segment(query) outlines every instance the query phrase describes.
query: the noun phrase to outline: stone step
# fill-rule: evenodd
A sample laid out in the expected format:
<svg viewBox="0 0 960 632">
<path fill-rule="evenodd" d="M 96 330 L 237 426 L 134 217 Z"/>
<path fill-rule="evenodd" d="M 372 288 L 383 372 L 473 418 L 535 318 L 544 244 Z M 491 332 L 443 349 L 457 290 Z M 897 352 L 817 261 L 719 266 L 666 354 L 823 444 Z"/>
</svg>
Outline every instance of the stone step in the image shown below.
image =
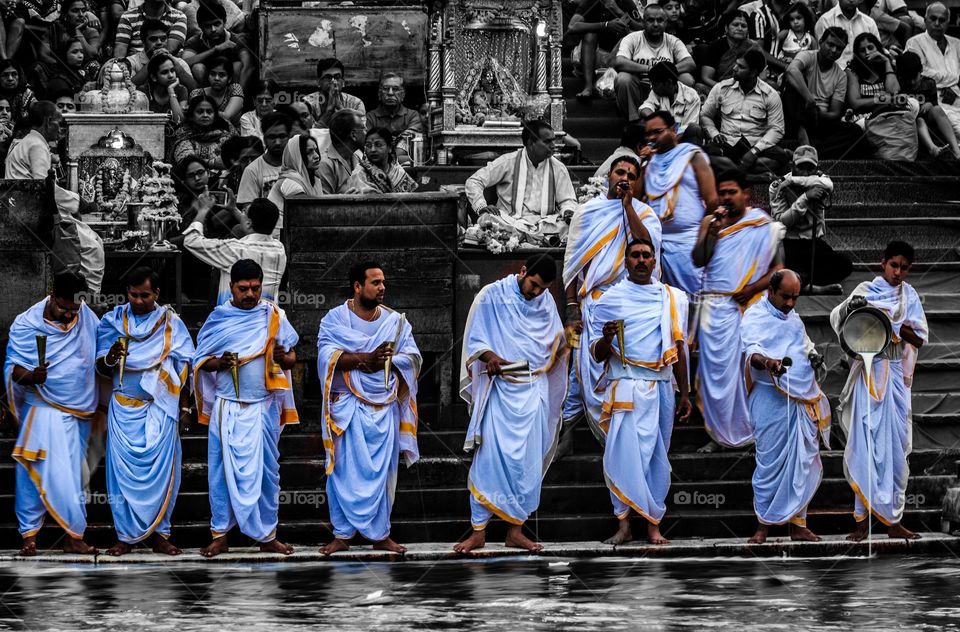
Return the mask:
<svg viewBox="0 0 960 632">
<path fill-rule="evenodd" d="M 866 202 L 838 203 L 836 199 L 826 214 L 828 228 L 835 220 L 845 220 L 854 221 L 867 220 L 882 221 L 888 218 L 901 218 L 907 220 L 923 217 L 941 220 L 956 220 L 960 214 L 960 203 L 947 203 L 942 200 L 927 202 L 914 201 L 902 204 Z"/>
<path fill-rule="evenodd" d="M 669 510 L 661 524 L 661 530 L 667 538 L 706 537 L 749 537 L 757 527 L 753 511 L 727 511 L 708 509 Z M 610 536 L 617 526 L 612 513 L 592 514 L 545 515 L 538 511 L 525 525 L 527 531 L 545 542 L 578 541 L 598 541 Z M 433 518 L 426 520 L 397 519 L 392 521 L 391 537 L 400 542 L 457 542 L 470 534 L 471 527 L 466 515 L 456 518 Z M 278 535 L 282 540 L 304 546 L 314 545 L 331 540 L 330 526 L 324 520 L 280 520 Z M 822 534 L 841 534 L 851 531 L 854 525 L 850 509 L 811 510 L 808 514 L 808 527 Z M 208 543 L 210 538 L 209 523 L 203 520 L 192 520 L 173 525 L 172 539 L 180 547 L 196 547 Z M 903 524 L 913 530 L 933 532 L 941 529 L 941 512 L 939 508 L 906 509 Z M 116 537 L 111 524 L 105 522 L 89 523 L 85 538 L 96 546 L 106 547 L 113 543 Z M 61 545 L 62 532 L 56 526 L 46 526 L 37 537 L 40 550 Z M 17 548 L 20 542 L 15 523 L 0 524 L 0 548 Z M 505 533 L 505 524 L 497 519 L 489 523 L 487 536 L 490 541 L 501 541 Z M 232 546 L 252 546 L 251 541 L 234 528 L 227 539 Z M 883 538 L 884 529 L 879 523 L 874 522 L 874 538 Z M 633 529 L 638 536 L 643 533 L 643 521 L 636 520 Z M 772 534 L 778 535 L 785 531 L 785 527 L 773 527 Z"/>
</svg>

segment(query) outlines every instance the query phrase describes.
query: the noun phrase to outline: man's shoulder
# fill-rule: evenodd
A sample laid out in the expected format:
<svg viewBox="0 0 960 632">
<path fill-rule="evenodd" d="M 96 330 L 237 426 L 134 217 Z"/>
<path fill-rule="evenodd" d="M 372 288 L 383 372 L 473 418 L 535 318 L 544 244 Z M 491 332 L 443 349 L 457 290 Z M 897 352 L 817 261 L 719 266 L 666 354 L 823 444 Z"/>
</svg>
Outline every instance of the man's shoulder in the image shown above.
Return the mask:
<svg viewBox="0 0 960 632">
<path fill-rule="evenodd" d="M 699 105 L 700 101 L 699 94 L 697 90 L 681 82 L 678 82 L 678 92 L 675 100 L 685 103 L 689 103 L 695 100 Z"/>
<path fill-rule="evenodd" d="M 185 13 L 178 9 L 168 5 L 168 9 L 165 15 L 168 19 L 175 21 L 186 21 L 187 17 Z"/>
<path fill-rule="evenodd" d="M 766 95 L 775 94 L 779 96 L 778 90 L 762 79 L 758 79 L 757 84 L 757 88 L 762 94 Z"/>
</svg>

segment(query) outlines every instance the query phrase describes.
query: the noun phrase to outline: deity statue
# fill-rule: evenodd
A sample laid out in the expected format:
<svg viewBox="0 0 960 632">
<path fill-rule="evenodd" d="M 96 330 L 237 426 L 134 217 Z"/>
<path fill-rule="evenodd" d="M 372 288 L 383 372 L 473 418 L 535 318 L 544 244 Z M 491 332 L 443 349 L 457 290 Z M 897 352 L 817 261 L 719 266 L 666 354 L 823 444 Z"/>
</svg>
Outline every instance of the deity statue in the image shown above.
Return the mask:
<svg viewBox="0 0 960 632">
<path fill-rule="evenodd" d="M 131 80 L 130 69 L 125 60 L 111 59 L 105 63 L 101 69 L 98 81 L 98 88 L 84 93 L 81 98 L 81 111 L 86 112 L 113 114 L 125 114 L 133 112 L 144 112 L 149 111 L 149 104 L 146 95 L 136 89 Z"/>
</svg>

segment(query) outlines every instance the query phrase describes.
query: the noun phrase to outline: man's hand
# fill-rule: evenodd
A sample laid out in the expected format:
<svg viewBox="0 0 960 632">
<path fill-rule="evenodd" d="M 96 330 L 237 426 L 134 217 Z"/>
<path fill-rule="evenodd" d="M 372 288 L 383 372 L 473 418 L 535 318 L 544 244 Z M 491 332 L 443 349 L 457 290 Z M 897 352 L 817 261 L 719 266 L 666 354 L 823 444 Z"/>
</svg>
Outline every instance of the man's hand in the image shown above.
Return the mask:
<svg viewBox="0 0 960 632">
<path fill-rule="evenodd" d="M 756 150 L 752 148 L 745 153 L 741 160 L 741 168 L 746 171 L 752 170 L 755 165 L 757 161 L 758 156 Z"/>
<path fill-rule="evenodd" d="M 33 385 L 39 385 L 44 384 L 47 378 L 47 368 L 49 365 L 49 363 L 45 363 L 42 365 L 37 367 L 32 371 L 32 375 L 31 377 Z"/>
<path fill-rule="evenodd" d="M 213 48 L 217 51 L 222 52 L 231 50 L 236 47 L 236 43 L 232 39 L 228 38 L 223 42 L 219 43 Z"/>
<path fill-rule="evenodd" d="M 816 184 L 805 192 L 808 200 L 818 202 L 822 200 L 825 196 L 827 192 L 825 188 Z"/>
<path fill-rule="evenodd" d="M 613 32 L 617 36 L 621 37 L 630 32 L 630 20 L 628 15 L 625 14 L 616 19 L 609 21 L 607 25 L 607 29 Z"/>
<path fill-rule="evenodd" d="M 609 321 L 604 324 L 602 332 L 603 338 L 607 343 L 611 343 L 616 336 L 618 330 L 618 326 L 616 321 Z"/>
<path fill-rule="evenodd" d="M 756 293 L 748 286 L 736 292 L 732 296 L 733 300 L 742 306 L 745 306 Z"/>
<path fill-rule="evenodd" d="M 764 363 L 765 367 L 773 376 L 778 377 L 782 375 L 786 372 L 786 368 L 782 364 L 782 360 L 767 358 Z"/>
<path fill-rule="evenodd" d="M 488 213 L 496 215 L 500 215 L 500 211 L 498 207 L 494 205 L 487 205 L 480 210 L 479 213 L 480 214 Z"/>
<path fill-rule="evenodd" d="M 230 370 L 235 366 L 239 366 L 239 358 L 237 354 L 232 352 L 225 352 L 218 358 L 214 360 L 217 362 L 217 371 L 225 371 Z"/>
<path fill-rule="evenodd" d="M 727 141 L 726 137 L 722 134 L 717 134 L 717 135 L 713 137 L 712 142 L 719 145 L 726 145 Z"/>
<path fill-rule="evenodd" d="M 486 371 L 489 376 L 501 375 L 503 366 L 509 364 L 509 362 L 495 355 L 486 362 Z"/>
<path fill-rule="evenodd" d="M 644 145 L 637 154 L 639 158 L 641 163 L 647 162 L 653 157 L 656 152 L 656 148 L 649 145 Z"/>
<path fill-rule="evenodd" d="M 688 395 L 683 395 L 678 401 L 675 412 L 676 419 L 680 422 L 684 422 L 688 420 L 692 412 L 692 405 Z"/>
<path fill-rule="evenodd" d="M 121 358 L 128 355 L 128 351 L 124 350 L 119 340 L 119 339 L 114 342 L 105 358 L 106 363 L 111 366 L 115 366 Z"/>
<path fill-rule="evenodd" d="M 868 306 L 868 302 L 864 296 L 859 295 L 855 295 L 849 300 L 848 306 L 851 311 L 863 308 Z"/>
<path fill-rule="evenodd" d="M 364 359 L 359 368 L 364 372 L 371 373 L 384 369 L 386 359 L 394 355 L 390 342 L 383 342 L 372 352 L 364 354 Z"/>
</svg>

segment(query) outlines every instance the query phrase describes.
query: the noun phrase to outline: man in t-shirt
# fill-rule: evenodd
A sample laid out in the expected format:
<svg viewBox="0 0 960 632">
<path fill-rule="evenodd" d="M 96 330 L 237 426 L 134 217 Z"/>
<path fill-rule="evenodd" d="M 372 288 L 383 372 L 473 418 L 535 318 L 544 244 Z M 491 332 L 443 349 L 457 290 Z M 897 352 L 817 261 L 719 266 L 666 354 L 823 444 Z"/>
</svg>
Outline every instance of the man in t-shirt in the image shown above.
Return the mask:
<svg viewBox="0 0 960 632">
<path fill-rule="evenodd" d="M 579 50 L 579 59 L 584 78 L 584 88 L 576 97 L 590 99 L 596 95 L 595 84 L 595 72 L 597 68 L 607 67 L 621 38 L 631 32 L 640 30 L 643 26 L 637 6 L 632 0 L 616 0 L 612 1 L 592 0 L 580 0 L 575 13 L 571 18 L 568 27 L 568 33 L 575 35 L 580 39 Z"/>
<path fill-rule="evenodd" d="M 245 39 L 226 30 L 226 11 L 223 6 L 217 3 L 202 3 L 197 11 L 197 20 L 201 33 L 187 40 L 184 46 L 183 58 L 189 63 L 194 77 L 200 85 L 207 85 L 207 63 L 217 57 L 224 57 L 232 63 L 234 70 L 233 75 L 242 87 L 247 88 L 256 68 L 253 55 L 247 46 Z"/>
<path fill-rule="evenodd" d="M 337 58 L 325 58 L 317 62 L 318 91 L 305 96 L 302 100 L 309 103 L 315 114 L 316 126 L 324 128 L 329 127 L 329 121 L 336 112 L 341 109 L 348 109 L 358 111 L 366 124 L 366 110 L 364 104 L 359 98 L 342 91 L 346 83 L 344 66 Z"/>
<path fill-rule="evenodd" d="M 244 169 L 238 189 L 236 201 L 240 207 L 250 204 L 254 199 L 267 197 L 274 184 L 279 178 L 283 153 L 290 136 L 293 123 L 289 116 L 281 112 L 272 112 L 263 116 L 261 120 L 261 127 L 265 149 L 264 153 Z"/>
<path fill-rule="evenodd" d="M 695 68 L 694 60 L 682 42 L 677 38 L 664 32 L 666 17 L 664 10 L 657 5 L 648 5 L 645 10 L 643 18 L 644 27 L 642 31 L 632 33 L 621 40 L 617 55 L 611 65 L 618 73 L 615 84 L 616 98 L 619 109 L 626 114 L 629 122 L 639 119 L 639 108 L 644 101 L 650 89 L 648 74 L 653 65 L 661 61 L 670 61 L 675 64 L 679 73 L 679 80 L 692 87 L 694 80 L 692 74 Z"/>
<path fill-rule="evenodd" d="M 168 5 L 165 0 L 146 0 L 139 7 L 125 12 L 121 15 L 117 28 L 114 50 L 114 57 L 119 59 L 143 50 L 145 46 L 140 36 L 141 25 L 145 20 L 150 18 L 159 20 L 170 28 L 166 46 L 171 53 L 176 54 L 181 48 L 186 38 L 186 17 L 184 13 Z"/>
<path fill-rule="evenodd" d="M 169 35 L 170 29 L 163 21 L 148 18 L 142 22 L 140 30 L 140 38 L 145 48 L 134 54 L 126 57 L 131 73 L 131 81 L 138 87 L 145 87 L 148 82 L 148 64 L 155 55 L 167 55 L 172 60 L 176 74 L 183 88 L 189 91 L 197 87 L 187 63 L 182 59 L 170 54 L 166 47 Z"/>
<path fill-rule="evenodd" d="M 839 159 L 868 158 L 872 152 L 861 128 L 852 123 L 844 122 L 847 79 L 845 73 L 836 62 L 847 45 L 848 36 L 844 29 L 833 26 L 825 29 L 819 43 L 818 51 L 800 51 L 788 67 L 786 73 L 786 84 L 782 100 L 788 136 L 797 138 L 801 144 L 813 145 L 818 151 L 820 158 Z"/>
</svg>

